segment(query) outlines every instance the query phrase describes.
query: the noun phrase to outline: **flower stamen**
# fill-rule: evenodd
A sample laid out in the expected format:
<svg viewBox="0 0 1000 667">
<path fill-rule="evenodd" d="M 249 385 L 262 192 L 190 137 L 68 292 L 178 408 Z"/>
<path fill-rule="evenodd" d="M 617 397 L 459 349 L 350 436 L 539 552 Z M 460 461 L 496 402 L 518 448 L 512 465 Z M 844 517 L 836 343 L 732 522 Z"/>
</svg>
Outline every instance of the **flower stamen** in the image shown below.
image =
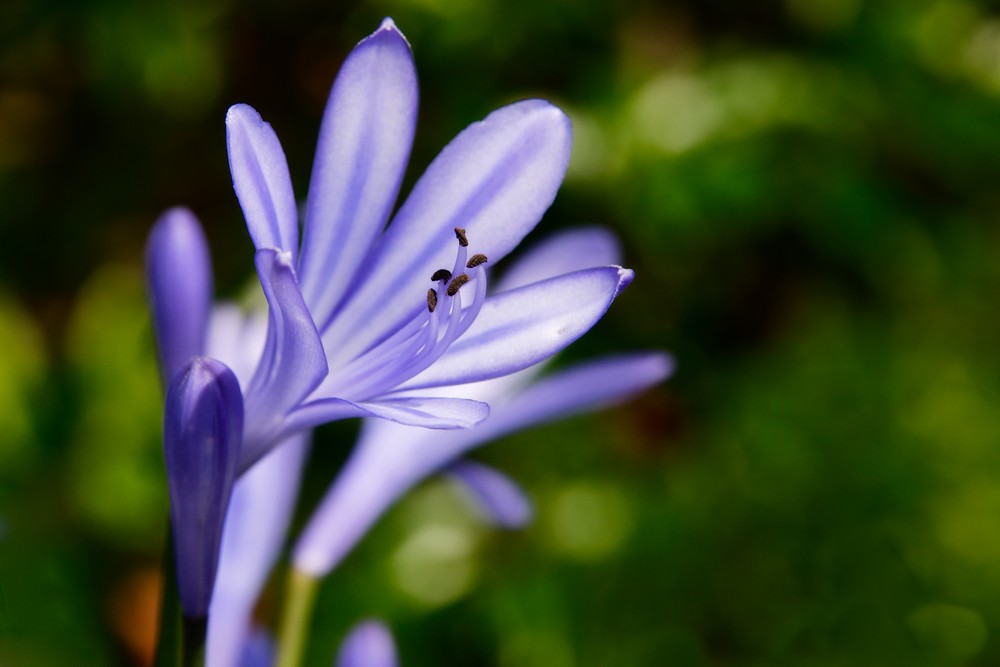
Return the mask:
<svg viewBox="0 0 1000 667">
<path fill-rule="evenodd" d="M 469 328 L 481 309 L 486 293 L 486 279 L 483 265 L 488 261 L 485 254 L 476 254 L 468 258 L 468 239 L 464 228 L 454 228 L 458 244 L 453 270 L 437 269 L 430 278 L 439 285 L 426 291 L 426 311 L 415 313 L 413 318 L 392 335 L 371 347 L 367 351 L 339 370 L 335 389 L 355 400 L 386 393 L 427 368 L 446 352 L 453 342 Z M 475 282 L 475 291 L 470 303 L 464 307 L 460 290 L 469 282 Z"/>
<path fill-rule="evenodd" d="M 470 280 L 470 276 L 466 273 L 462 273 L 451 280 L 447 288 L 446 292 L 448 296 L 452 297 L 456 296 L 460 288 Z"/>
<path fill-rule="evenodd" d="M 439 269 L 432 274 L 431 280 L 435 282 L 440 281 L 449 281 L 452 275 L 452 272 L 446 269 Z"/>
</svg>

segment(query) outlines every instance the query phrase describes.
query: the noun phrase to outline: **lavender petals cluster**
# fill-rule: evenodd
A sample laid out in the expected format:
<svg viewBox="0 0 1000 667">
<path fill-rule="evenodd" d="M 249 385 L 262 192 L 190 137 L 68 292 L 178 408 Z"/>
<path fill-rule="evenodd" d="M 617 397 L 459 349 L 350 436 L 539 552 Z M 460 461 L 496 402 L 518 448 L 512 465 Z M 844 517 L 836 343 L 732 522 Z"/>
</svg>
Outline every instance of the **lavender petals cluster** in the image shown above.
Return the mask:
<svg viewBox="0 0 1000 667">
<path fill-rule="evenodd" d="M 511 526 L 527 521 L 531 509 L 515 484 L 498 472 L 459 460 L 471 449 L 517 429 L 620 401 L 666 378 L 673 363 L 665 354 L 647 353 L 611 358 L 544 377 L 540 364 L 590 329 L 634 276 L 620 265 L 616 240 L 601 229 L 574 230 L 557 235 L 512 266 L 494 289 L 487 287 L 488 267 L 508 254 L 537 223 L 554 198 L 568 164 L 572 134 L 567 116 L 546 101 L 530 100 L 501 108 L 459 134 L 432 162 L 395 215 L 391 217 L 412 145 L 418 101 L 416 76 L 409 44 L 388 18 L 350 53 L 334 83 L 322 122 L 299 245 L 298 208 L 282 148 L 272 128 L 249 105 L 232 106 L 226 118 L 229 159 L 235 189 L 255 248 L 254 262 L 268 310 L 245 312 L 232 305 L 211 306 L 212 280 L 207 245 L 195 217 L 183 209 L 168 210 L 155 225 L 147 250 L 147 265 L 162 372 L 168 388 L 164 436 L 181 597 L 187 616 L 209 616 L 208 665 L 238 665 L 251 639 L 250 613 L 285 540 L 313 427 L 339 418 L 366 418 L 358 444 L 293 549 L 293 567 L 312 577 L 328 574 L 391 503 L 426 476 L 445 471 L 461 482 L 499 524 Z M 386 630 L 371 624 L 346 643 L 340 664 L 375 664 L 348 657 L 370 645 L 392 646 Z"/>
</svg>

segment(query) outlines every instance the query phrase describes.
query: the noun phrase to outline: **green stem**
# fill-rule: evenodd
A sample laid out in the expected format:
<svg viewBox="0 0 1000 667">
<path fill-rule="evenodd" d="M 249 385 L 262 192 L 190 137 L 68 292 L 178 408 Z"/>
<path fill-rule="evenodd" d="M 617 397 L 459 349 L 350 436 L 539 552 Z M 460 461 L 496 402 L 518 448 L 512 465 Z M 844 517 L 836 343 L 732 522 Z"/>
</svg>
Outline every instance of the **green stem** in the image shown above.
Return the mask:
<svg viewBox="0 0 1000 667">
<path fill-rule="evenodd" d="M 205 646 L 207 634 L 208 617 L 190 618 L 186 616 L 183 619 L 182 652 L 183 667 L 204 667 L 205 661 Z"/>
<path fill-rule="evenodd" d="M 197 618 L 190 618 L 183 616 L 180 604 L 176 571 L 176 562 L 172 531 L 168 520 L 167 537 L 165 541 L 162 560 L 163 580 L 157 647 L 155 659 L 155 667 L 204 667 L 205 659 L 205 644 L 207 632 L 207 617 Z"/>
<path fill-rule="evenodd" d="M 278 653 L 276 667 L 299 667 L 304 653 L 307 631 L 315 600 L 319 579 L 293 569 L 289 569 L 289 574 L 286 587 L 284 608 L 279 635 Z"/>
<path fill-rule="evenodd" d="M 178 667 L 181 663 L 181 647 L 182 639 L 181 616 L 176 574 L 176 565 L 172 531 L 168 520 L 167 527 L 167 536 L 164 543 L 162 562 L 163 582 L 155 663 L 156 667 Z"/>
</svg>

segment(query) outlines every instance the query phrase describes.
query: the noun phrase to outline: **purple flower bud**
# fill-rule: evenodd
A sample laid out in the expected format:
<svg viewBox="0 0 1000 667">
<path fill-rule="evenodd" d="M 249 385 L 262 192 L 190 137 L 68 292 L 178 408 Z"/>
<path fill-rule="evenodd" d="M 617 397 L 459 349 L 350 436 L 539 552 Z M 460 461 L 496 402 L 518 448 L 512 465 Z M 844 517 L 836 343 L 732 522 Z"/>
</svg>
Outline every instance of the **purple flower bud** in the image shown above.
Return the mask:
<svg viewBox="0 0 1000 667">
<path fill-rule="evenodd" d="M 206 241 L 198 221 L 188 209 L 174 208 L 165 212 L 157 221 L 147 242 L 146 255 L 147 279 L 160 358 L 162 377 L 165 385 L 169 384 L 174 373 L 191 357 L 204 352 L 205 341 L 212 294 L 212 279 L 210 259 Z"/>
<path fill-rule="evenodd" d="M 224 364 L 211 358 L 195 356 L 175 374 L 167 394 L 164 422 L 164 449 L 170 500 L 170 515 L 174 538 L 178 583 L 182 608 L 186 616 L 193 618 L 204 617 L 207 613 L 216 574 L 224 519 L 235 481 L 243 426 L 243 403 L 237 378 Z"/>
<path fill-rule="evenodd" d="M 370 620 L 355 626 L 343 643 L 336 663 L 337 667 L 395 667 L 398 663 L 395 645 L 390 631 L 384 624 L 378 621 Z"/>
</svg>

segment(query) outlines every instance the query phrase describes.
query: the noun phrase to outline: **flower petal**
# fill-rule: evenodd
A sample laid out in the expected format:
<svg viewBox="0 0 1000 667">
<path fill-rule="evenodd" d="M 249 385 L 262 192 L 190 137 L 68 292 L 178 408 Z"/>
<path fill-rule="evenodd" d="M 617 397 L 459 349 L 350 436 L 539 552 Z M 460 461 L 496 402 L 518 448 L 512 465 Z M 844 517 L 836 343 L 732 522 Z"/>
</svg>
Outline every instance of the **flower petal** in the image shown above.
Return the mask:
<svg viewBox="0 0 1000 667">
<path fill-rule="evenodd" d="M 558 352 L 591 328 L 607 310 L 613 300 L 633 279 L 633 271 L 617 267 L 601 267 L 584 270 L 535 283 L 488 298 L 478 317 L 467 332 L 439 359 L 425 371 L 401 386 L 402 390 L 476 382 L 508 374 L 530 366 Z"/>
<path fill-rule="evenodd" d="M 386 19 L 377 31 L 358 44 L 346 59 L 336 78 L 323 117 L 309 191 L 299 273 L 304 295 L 318 325 L 322 328 L 341 299 L 374 240 L 385 226 L 397 197 L 410 152 L 417 118 L 418 96 L 416 73 L 409 45 L 390 19 Z"/>
<path fill-rule="evenodd" d="M 174 208 L 165 212 L 155 223 L 146 246 L 146 266 L 148 289 L 152 306 L 152 317 L 157 339 L 163 383 L 168 384 L 176 371 L 193 356 L 205 353 L 205 342 L 212 295 L 212 270 L 207 244 L 202 229 L 195 216 L 186 208 Z"/>
<path fill-rule="evenodd" d="M 375 417 L 406 425 L 435 429 L 462 429 L 472 427 L 489 417 L 489 405 L 470 399 L 408 396 L 356 403 L 340 398 L 324 398 L 308 402 L 297 409 L 286 420 L 284 432 L 290 433 L 340 419 L 355 417 Z"/>
<path fill-rule="evenodd" d="M 553 200 L 565 173 L 571 146 L 571 128 L 568 118 L 557 107 L 540 100 L 529 100 L 501 108 L 459 134 L 430 165 L 388 228 L 369 268 L 324 334 L 333 364 L 352 358 L 397 325 L 408 320 L 425 305 L 425 295 L 431 274 L 438 268 L 453 266 L 456 247 L 454 227 L 466 228 L 471 249 L 496 261 L 509 252 L 535 225 Z"/>
<path fill-rule="evenodd" d="M 447 472 L 460 486 L 470 501 L 494 524 L 509 529 L 522 528 L 530 522 L 533 516 L 533 509 L 524 491 L 509 477 L 495 469 L 485 465 L 464 461 L 451 466 Z"/>
<path fill-rule="evenodd" d="M 353 629 L 343 643 L 337 659 L 337 667 L 394 667 L 398 664 L 396 650 L 393 638 L 388 628 L 381 622 L 370 620 L 358 625 Z"/>
<path fill-rule="evenodd" d="M 364 420 L 358 441 L 346 462 L 316 508 L 295 543 L 291 559 L 295 569 L 318 578 L 328 575 L 351 550 L 387 508 L 402 494 L 426 474 L 421 448 L 415 446 L 426 434 L 443 432 L 410 427 L 379 419 Z M 380 436 L 383 432 L 372 427 L 388 425 L 388 438 Z"/>
<path fill-rule="evenodd" d="M 257 251 L 255 258 L 258 273 L 269 308 L 268 334 L 262 358 L 246 392 L 248 435 L 253 434 L 244 443 L 240 467 L 241 473 L 262 456 L 276 443 L 286 415 L 315 389 L 327 374 L 326 360 L 320 338 L 299 290 L 295 274 L 288 254 L 269 249 Z"/>
<path fill-rule="evenodd" d="M 621 249 L 617 238 L 611 231 L 600 227 L 588 227 L 567 230 L 555 233 L 525 252 L 519 250 L 517 258 L 494 284 L 496 293 L 505 291 L 557 276 L 588 268 L 621 264 Z"/>
<path fill-rule="evenodd" d="M 391 504 L 421 479 L 447 465 L 469 450 L 513 431 L 622 401 L 664 379 L 672 368 L 672 358 L 661 353 L 643 353 L 616 357 L 581 365 L 545 378 L 508 401 L 499 396 L 488 418 L 473 428 L 445 431 L 438 431 L 409 427 L 390 421 L 378 419 L 365 420 L 356 447 L 308 522 L 294 548 L 292 559 L 296 568 L 317 577 L 325 576 L 336 567 Z M 497 379 L 475 385 L 472 394 L 480 396 L 496 394 L 489 389 L 498 383 Z M 502 387 L 502 394 L 511 387 Z M 506 376 L 499 383 L 506 384 Z"/>
<path fill-rule="evenodd" d="M 489 414 L 489 406 L 485 403 L 469 399 L 407 396 L 360 403 L 371 415 L 406 425 L 435 429 L 463 429 L 472 427 L 486 419 Z"/>
<path fill-rule="evenodd" d="M 263 629 L 253 629 L 244 646 L 242 655 L 237 663 L 238 667 L 273 667 L 276 648 L 274 640 Z M 210 660 L 206 660 L 206 665 L 212 665 L 212 667 L 224 667 L 224 665 L 218 665 Z"/>
<path fill-rule="evenodd" d="M 206 650 L 208 664 L 218 667 L 237 667 L 251 635 L 252 611 L 284 544 L 300 486 L 302 470 L 309 448 L 309 434 L 300 434 L 279 445 L 237 480 L 224 524 L 218 572 L 211 602 Z"/>
<path fill-rule="evenodd" d="M 267 336 L 268 319 L 266 310 L 258 309 L 248 312 L 233 302 L 222 302 L 215 305 L 210 316 L 206 348 L 208 355 L 225 363 L 235 374 L 243 387 L 248 387 L 263 352 Z"/>
<path fill-rule="evenodd" d="M 229 162 L 234 188 L 242 208 L 250 235 L 256 248 L 276 248 L 292 253 L 293 261 L 298 250 L 298 214 L 285 155 L 274 131 L 251 106 L 238 104 L 229 108 L 226 119 Z"/>
<path fill-rule="evenodd" d="M 176 373 L 167 394 L 163 428 L 164 450 L 170 500 L 170 513 L 176 557 L 178 585 L 182 609 L 189 618 L 201 618 L 207 614 L 217 568 L 224 518 L 235 480 L 243 426 L 243 403 L 236 377 L 224 364 L 208 357 L 194 357 Z"/>
<path fill-rule="evenodd" d="M 488 419 L 475 429 L 470 429 L 462 445 L 462 451 L 518 430 L 622 402 L 664 380 L 674 372 L 674 359 L 669 355 L 657 352 L 642 352 L 583 363 L 539 380 L 508 402 L 496 408 Z"/>
</svg>

